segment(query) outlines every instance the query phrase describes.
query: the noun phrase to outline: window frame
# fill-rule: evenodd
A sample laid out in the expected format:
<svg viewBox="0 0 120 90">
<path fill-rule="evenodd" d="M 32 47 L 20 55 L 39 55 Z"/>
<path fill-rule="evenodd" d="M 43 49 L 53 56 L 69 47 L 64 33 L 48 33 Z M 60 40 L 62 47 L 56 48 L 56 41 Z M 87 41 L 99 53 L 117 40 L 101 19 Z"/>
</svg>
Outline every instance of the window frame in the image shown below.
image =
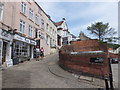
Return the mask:
<svg viewBox="0 0 120 90">
<path fill-rule="evenodd" d="M 4 6 L 1 2 L 0 4 L 0 11 L 1 9 L 0 16 L 0 21 L 2 21 L 3 17 L 3 10 Z"/>
<path fill-rule="evenodd" d="M 33 10 L 30 8 L 29 9 L 29 19 L 33 20 L 33 16 L 34 16 Z"/>
<path fill-rule="evenodd" d="M 39 24 L 39 17 L 36 13 L 35 18 L 35 22 L 38 26 Z"/>
<path fill-rule="evenodd" d="M 28 27 L 28 35 L 32 37 L 33 28 L 30 24 Z"/>
<path fill-rule="evenodd" d="M 24 2 L 22 2 L 21 5 L 21 14 L 22 12 L 25 16 L 26 14 L 27 8 L 27 4 Z"/>
<path fill-rule="evenodd" d="M 20 21 L 20 32 L 23 33 L 24 33 L 25 29 L 25 21 L 21 20 Z"/>
</svg>

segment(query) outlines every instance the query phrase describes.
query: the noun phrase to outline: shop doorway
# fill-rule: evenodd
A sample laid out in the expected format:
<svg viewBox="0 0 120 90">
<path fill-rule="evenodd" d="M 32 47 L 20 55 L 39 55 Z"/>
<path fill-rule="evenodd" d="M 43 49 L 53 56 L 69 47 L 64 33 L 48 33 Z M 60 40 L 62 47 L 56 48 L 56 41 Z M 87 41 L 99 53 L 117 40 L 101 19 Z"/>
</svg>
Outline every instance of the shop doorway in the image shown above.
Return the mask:
<svg viewBox="0 0 120 90">
<path fill-rule="evenodd" d="M 6 56 L 7 48 L 7 42 L 3 42 L 3 46 L 2 55 L 2 63 L 3 65 L 6 60 Z"/>
</svg>

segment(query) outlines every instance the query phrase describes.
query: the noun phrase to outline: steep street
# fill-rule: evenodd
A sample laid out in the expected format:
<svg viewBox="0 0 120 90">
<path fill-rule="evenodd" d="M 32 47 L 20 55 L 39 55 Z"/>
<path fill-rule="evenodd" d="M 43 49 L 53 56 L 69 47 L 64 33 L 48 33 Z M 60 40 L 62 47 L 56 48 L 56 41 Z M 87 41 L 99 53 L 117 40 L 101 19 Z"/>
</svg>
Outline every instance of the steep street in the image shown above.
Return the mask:
<svg viewBox="0 0 120 90">
<path fill-rule="evenodd" d="M 84 80 L 85 78 L 82 80 L 83 79 L 78 79 L 78 76 L 70 73 L 66 71 L 65 71 L 59 67 L 57 63 L 58 63 L 58 54 L 54 54 L 47 56 L 43 59 L 45 60 L 35 61 L 36 60 L 27 61 L 18 65 L 11 67 L 2 71 L 2 87 L 5 88 L 103 88 L 104 86 L 104 81 L 96 79 L 95 78 L 93 82 L 90 80 L 91 78 Z"/>
</svg>

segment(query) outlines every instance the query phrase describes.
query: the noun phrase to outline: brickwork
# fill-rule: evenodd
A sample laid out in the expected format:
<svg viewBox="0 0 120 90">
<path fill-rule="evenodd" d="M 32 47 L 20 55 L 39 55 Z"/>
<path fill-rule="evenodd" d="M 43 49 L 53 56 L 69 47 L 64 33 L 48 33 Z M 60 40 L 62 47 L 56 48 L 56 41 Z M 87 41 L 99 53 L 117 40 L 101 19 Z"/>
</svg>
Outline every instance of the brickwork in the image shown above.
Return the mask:
<svg viewBox="0 0 120 90">
<path fill-rule="evenodd" d="M 107 51 L 107 47 L 105 47 L 105 44 L 100 45 L 97 40 L 88 40 L 84 41 L 80 41 L 72 42 L 71 45 L 63 46 L 60 50 L 59 54 L 60 66 L 72 72 L 82 73 L 88 75 L 95 76 L 101 78 L 105 76 L 108 76 L 109 72 L 108 63 L 108 61 L 107 56 L 108 58 Z M 73 55 L 68 52 L 72 52 L 75 51 L 73 52 L 88 51 L 99 51 L 97 50 L 101 50 L 106 51 L 102 53 L 90 54 L 91 53 L 87 54 L 73 54 Z M 95 57 L 101 58 L 101 57 L 104 59 L 103 63 L 92 63 L 90 62 L 90 58 L 94 58 Z"/>
<path fill-rule="evenodd" d="M 105 43 L 98 43 L 98 40 L 94 39 L 95 40 L 88 40 L 76 41 L 78 42 L 75 41 L 71 42 L 71 46 L 73 46 L 74 50 L 79 52 L 80 51 L 95 51 L 100 50 L 107 51 L 107 48 Z"/>
</svg>

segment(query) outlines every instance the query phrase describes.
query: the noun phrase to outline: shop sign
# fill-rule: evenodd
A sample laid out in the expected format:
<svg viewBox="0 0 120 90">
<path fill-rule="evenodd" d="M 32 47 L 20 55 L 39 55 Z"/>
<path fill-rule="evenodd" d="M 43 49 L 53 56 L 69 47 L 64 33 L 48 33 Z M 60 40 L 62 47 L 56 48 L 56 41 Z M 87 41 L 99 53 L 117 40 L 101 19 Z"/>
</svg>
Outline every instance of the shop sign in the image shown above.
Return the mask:
<svg viewBox="0 0 120 90">
<path fill-rule="evenodd" d="M 30 39 L 25 38 L 25 42 L 28 43 L 30 43 Z"/>
<path fill-rule="evenodd" d="M 36 45 L 36 42 L 33 40 L 31 40 L 27 38 L 20 36 L 16 34 L 15 36 L 14 34 L 14 39 L 25 42 L 26 43 L 33 44 L 31 45 Z"/>
<path fill-rule="evenodd" d="M 12 35 L 7 31 L 0 29 L 0 38 L 10 41 L 12 39 Z"/>
<path fill-rule="evenodd" d="M 30 42 L 31 44 L 36 45 L 36 41 L 30 40 Z"/>
<path fill-rule="evenodd" d="M 25 39 L 25 38 L 18 35 L 14 35 L 14 39 L 21 41 L 23 41 L 24 43 Z"/>
</svg>

